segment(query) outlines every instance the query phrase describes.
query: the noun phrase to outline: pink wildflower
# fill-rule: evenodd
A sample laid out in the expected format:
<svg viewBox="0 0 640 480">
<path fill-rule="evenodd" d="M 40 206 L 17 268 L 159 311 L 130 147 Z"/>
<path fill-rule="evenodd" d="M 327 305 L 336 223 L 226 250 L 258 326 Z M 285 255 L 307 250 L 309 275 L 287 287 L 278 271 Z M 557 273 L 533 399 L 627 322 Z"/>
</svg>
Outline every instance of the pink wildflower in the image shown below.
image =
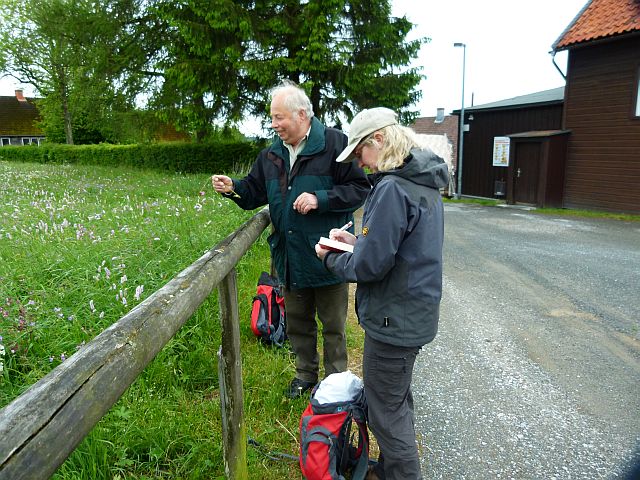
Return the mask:
<svg viewBox="0 0 640 480">
<path fill-rule="evenodd" d="M 142 293 L 143 293 L 144 289 L 144 285 L 140 285 L 136 287 L 136 289 L 134 297 L 137 300 L 135 301 L 139 301 Z"/>
</svg>

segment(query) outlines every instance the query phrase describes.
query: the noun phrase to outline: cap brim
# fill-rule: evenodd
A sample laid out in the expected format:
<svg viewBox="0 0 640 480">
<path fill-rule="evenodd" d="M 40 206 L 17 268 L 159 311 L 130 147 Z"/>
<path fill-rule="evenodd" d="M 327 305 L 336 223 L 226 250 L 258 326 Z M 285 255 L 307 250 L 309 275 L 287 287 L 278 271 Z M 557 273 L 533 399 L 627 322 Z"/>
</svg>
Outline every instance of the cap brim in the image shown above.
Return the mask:
<svg viewBox="0 0 640 480">
<path fill-rule="evenodd" d="M 370 124 L 363 129 L 361 127 L 358 132 L 358 136 L 350 140 L 348 145 L 336 159 L 336 162 L 347 162 L 355 160 L 355 155 L 352 154 L 354 150 L 364 138 L 379 130 L 388 126 L 397 124 L 395 113 L 393 118 L 377 119 L 381 124 Z M 355 121 L 357 117 L 367 111 L 365 110 L 356 116 L 353 121 Z M 375 120 L 370 119 L 370 123 Z"/>
<path fill-rule="evenodd" d="M 341 162 L 339 163 L 352 161 L 355 159 L 355 155 L 353 155 L 353 152 L 357 146 L 359 142 L 354 142 L 346 147 L 336 159 L 336 162 Z"/>
</svg>

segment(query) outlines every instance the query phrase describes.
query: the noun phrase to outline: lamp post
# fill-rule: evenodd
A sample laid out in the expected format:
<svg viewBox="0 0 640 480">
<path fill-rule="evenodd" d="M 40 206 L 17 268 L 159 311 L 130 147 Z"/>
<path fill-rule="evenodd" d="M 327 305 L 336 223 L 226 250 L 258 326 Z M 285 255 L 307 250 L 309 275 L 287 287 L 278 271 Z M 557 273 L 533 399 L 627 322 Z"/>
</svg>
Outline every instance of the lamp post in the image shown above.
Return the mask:
<svg viewBox="0 0 640 480">
<path fill-rule="evenodd" d="M 463 58 L 462 81 L 462 96 L 460 116 L 459 129 L 458 154 L 458 160 L 456 169 L 457 183 L 456 199 L 461 199 L 462 181 L 463 151 L 464 116 L 464 104 L 465 96 L 464 98 L 465 75 L 466 51 L 466 44 L 457 42 L 454 43 L 454 47 L 463 47 Z"/>
</svg>

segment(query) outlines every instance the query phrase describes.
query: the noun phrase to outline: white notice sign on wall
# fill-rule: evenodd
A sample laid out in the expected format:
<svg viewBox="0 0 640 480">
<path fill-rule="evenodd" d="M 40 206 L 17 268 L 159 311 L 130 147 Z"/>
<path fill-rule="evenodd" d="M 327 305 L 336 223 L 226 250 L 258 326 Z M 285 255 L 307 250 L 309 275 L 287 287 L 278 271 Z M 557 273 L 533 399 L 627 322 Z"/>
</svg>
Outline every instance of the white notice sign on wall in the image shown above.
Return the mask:
<svg viewBox="0 0 640 480">
<path fill-rule="evenodd" d="M 493 166 L 504 167 L 508 167 L 509 163 L 509 159 L 510 137 L 494 137 L 493 156 Z"/>
</svg>

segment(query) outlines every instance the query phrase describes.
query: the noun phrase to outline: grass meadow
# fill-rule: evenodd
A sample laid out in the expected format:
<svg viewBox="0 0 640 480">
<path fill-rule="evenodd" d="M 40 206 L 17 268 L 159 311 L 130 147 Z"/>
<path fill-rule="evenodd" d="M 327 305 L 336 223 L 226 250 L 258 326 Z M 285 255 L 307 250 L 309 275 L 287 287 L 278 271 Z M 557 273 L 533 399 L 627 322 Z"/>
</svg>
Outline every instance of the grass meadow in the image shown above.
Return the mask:
<svg viewBox="0 0 640 480">
<path fill-rule="evenodd" d="M 207 175 L 191 175 L 91 166 L 49 165 L 0 162 L 0 408 L 7 404 L 203 254 L 253 215 L 213 192 Z M 221 342 L 217 298 L 213 293 L 57 471 L 54 479 L 224 479 L 216 353 Z M 260 272 L 270 268 L 266 232 L 237 265 L 246 426 L 247 434 L 263 447 L 247 447 L 250 479 L 302 478 L 296 462 L 270 459 L 266 451 L 298 455 L 298 421 L 308 399 L 287 400 L 281 395 L 294 374 L 293 360 L 286 349 L 272 349 L 258 344 L 249 327 L 251 301 Z M 357 349 L 361 341 L 357 326 L 350 324 L 349 346 Z"/>
</svg>

